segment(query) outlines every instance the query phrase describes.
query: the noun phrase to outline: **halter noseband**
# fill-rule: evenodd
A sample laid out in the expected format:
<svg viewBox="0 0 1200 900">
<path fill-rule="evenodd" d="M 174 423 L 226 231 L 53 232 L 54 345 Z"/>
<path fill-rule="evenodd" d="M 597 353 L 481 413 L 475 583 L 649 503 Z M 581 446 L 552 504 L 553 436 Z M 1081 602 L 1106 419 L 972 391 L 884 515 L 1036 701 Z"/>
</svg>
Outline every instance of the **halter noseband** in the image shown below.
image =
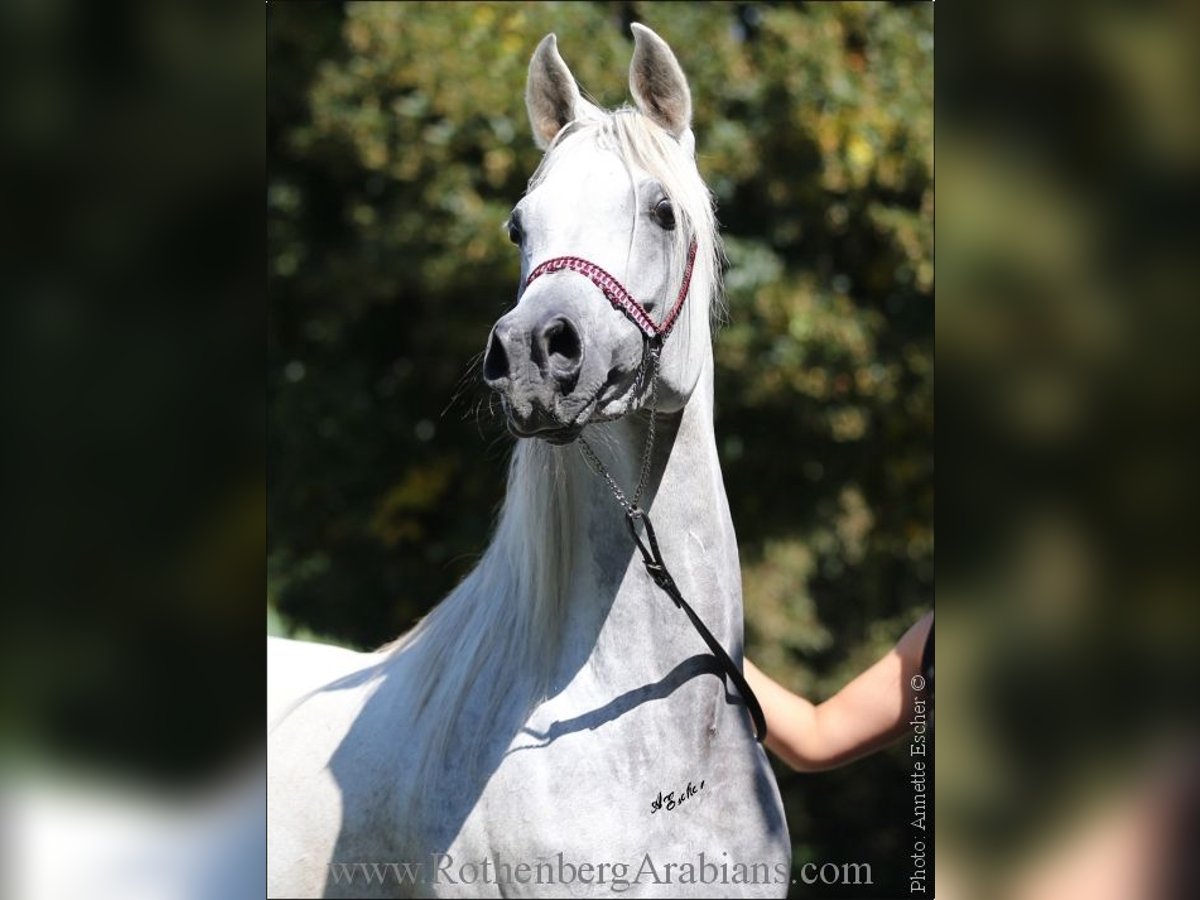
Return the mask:
<svg viewBox="0 0 1200 900">
<path fill-rule="evenodd" d="M 686 268 L 678 296 L 672 308 L 661 324 L 656 323 L 645 309 L 615 277 L 596 264 L 578 256 L 560 256 L 541 262 L 529 275 L 525 283 L 526 289 L 537 277 L 566 269 L 587 277 L 599 288 L 615 309 L 626 315 L 643 333 L 649 340 L 663 342 L 678 319 L 689 290 L 697 248 L 694 238 L 689 247 Z"/>
</svg>

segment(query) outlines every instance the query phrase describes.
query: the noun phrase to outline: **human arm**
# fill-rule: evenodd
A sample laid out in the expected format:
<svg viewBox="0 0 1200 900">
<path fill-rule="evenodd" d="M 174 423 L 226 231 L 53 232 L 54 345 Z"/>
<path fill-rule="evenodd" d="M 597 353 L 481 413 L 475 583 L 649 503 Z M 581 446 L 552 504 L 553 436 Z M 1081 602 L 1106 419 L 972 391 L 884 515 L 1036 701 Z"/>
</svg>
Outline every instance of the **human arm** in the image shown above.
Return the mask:
<svg viewBox="0 0 1200 900">
<path fill-rule="evenodd" d="M 748 660 L 744 661 L 746 678 L 762 705 L 768 726 L 767 747 L 795 770 L 808 772 L 821 771 L 843 765 L 867 755 L 891 743 L 906 732 L 912 714 L 913 678 L 920 674 L 922 653 L 933 622 L 931 611 L 913 625 L 886 655 L 823 703 L 815 705 L 787 689 L 764 674 Z"/>
</svg>

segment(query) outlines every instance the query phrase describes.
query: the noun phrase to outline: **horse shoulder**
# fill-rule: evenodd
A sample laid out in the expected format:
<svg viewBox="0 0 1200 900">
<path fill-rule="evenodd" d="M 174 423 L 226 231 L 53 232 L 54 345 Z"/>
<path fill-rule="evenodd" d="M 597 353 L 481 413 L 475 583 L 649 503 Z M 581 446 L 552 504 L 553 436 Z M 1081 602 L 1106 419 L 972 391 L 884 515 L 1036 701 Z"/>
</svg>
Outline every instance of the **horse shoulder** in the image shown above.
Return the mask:
<svg viewBox="0 0 1200 900">
<path fill-rule="evenodd" d="M 332 884 L 330 864 L 411 858 L 417 836 L 405 810 L 411 807 L 413 759 L 418 747 L 412 727 L 413 657 L 407 652 L 364 654 L 340 657 L 326 648 L 282 648 L 278 658 L 307 671 L 291 682 L 294 687 L 302 681 L 318 684 L 291 706 L 269 735 L 269 882 L 280 895 L 338 895 L 341 890 L 361 890 L 363 885 Z"/>
<path fill-rule="evenodd" d="M 267 716 L 268 728 L 278 723 L 309 694 L 338 679 L 370 663 L 371 655 L 332 645 L 272 637 L 267 638 Z"/>
</svg>

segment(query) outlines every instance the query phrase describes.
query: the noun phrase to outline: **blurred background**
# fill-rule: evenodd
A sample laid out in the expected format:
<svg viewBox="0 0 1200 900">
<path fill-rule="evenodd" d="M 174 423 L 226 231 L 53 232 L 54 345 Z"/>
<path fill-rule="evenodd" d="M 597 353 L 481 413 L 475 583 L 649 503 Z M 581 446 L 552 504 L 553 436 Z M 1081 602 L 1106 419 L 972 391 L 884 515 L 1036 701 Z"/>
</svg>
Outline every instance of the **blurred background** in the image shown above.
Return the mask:
<svg viewBox="0 0 1200 900">
<path fill-rule="evenodd" d="M 410 627 L 469 570 L 486 545 L 513 444 L 476 365 L 494 321 L 514 302 L 520 262 L 502 226 L 541 157 L 531 138 L 523 99 L 528 60 L 540 37 L 551 31 L 581 86 L 606 108 L 627 102 L 632 20 L 647 23 L 673 47 L 691 83 L 699 169 L 715 195 L 727 255 L 728 324 L 716 333 L 717 439 L 743 562 L 749 656 L 774 677 L 815 701 L 824 699 L 881 655 L 933 603 L 933 7 L 925 4 L 368 3 L 275 5 L 268 16 L 268 419 L 269 625 L 277 632 L 373 649 Z M 795 845 L 795 864 L 867 860 L 877 883 L 862 896 L 894 896 L 906 889 L 912 800 L 906 747 L 819 777 L 779 771 Z"/>
<path fill-rule="evenodd" d="M 1198 439 L 1197 260 L 1200 183 L 1200 59 L 1195 52 L 1200 20 L 1194 3 L 1016 3 L 973 4 L 970 15 L 940 8 L 937 89 L 939 431 L 938 734 L 939 895 L 1080 898 L 1197 896 L 1200 837 L 1200 757 L 1196 717 L 1200 680 L 1200 556 L 1196 524 Z"/>
</svg>

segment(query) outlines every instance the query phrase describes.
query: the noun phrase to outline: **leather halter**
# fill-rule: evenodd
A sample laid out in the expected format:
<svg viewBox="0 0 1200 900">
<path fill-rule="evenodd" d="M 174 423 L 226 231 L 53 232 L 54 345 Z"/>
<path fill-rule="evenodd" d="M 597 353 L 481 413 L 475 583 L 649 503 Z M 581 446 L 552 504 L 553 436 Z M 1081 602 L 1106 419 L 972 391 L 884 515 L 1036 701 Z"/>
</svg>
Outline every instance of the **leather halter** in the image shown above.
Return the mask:
<svg viewBox="0 0 1200 900">
<path fill-rule="evenodd" d="M 608 481 L 610 489 L 625 512 L 626 522 L 635 544 L 641 553 L 644 567 L 654 583 L 682 610 L 740 694 L 751 716 L 758 742 L 766 741 L 767 726 L 761 706 L 741 671 L 691 606 L 687 603 L 663 561 L 652 524 L 647 513 L 638 506 L 652 442 L 654 409 L 651 403 L 651 425 L 648 435 L 642 477 L 631 504 L 583 438 L 580 439 L 590 465 Z M 589 278 L 614 307 L 632 321 L 645 336 L 649 355 L 654 361 L 652 387 L 657 377 L 658 352 L 678 318 L 688 294 L 698 245 L 694 238 L 689 247 L 686 267 L 679 293 L 671 309 L 661 323 L 656 323 L 646 310 L 616 278 L 596 264 L 578 256 L 561 256 L 544 261 L 531 271 L 525 282 L 526 289 L 537 278 L 548 273 L 568 270 Z M 639 519 L 647 537 L 645 543 L 637 531 Z"/>
<path fill-rule="evenodd" d="M 526 289 L 537 277 L 566 269 L 587 277 L 595 284 L 614 307 L 628 318 L 651 340 L 664 341 L 677 320 L 689 291 L 698 243 L 693 239 L 689 246 L 686 269 L 678 296 L 672 308 L 661 324 L 655 322 L 646 310 L 616 278 L 596 264 L 578 256 L 560 256 L 544 261 L 531 271 L 525 282 Z"/>
</svg>

